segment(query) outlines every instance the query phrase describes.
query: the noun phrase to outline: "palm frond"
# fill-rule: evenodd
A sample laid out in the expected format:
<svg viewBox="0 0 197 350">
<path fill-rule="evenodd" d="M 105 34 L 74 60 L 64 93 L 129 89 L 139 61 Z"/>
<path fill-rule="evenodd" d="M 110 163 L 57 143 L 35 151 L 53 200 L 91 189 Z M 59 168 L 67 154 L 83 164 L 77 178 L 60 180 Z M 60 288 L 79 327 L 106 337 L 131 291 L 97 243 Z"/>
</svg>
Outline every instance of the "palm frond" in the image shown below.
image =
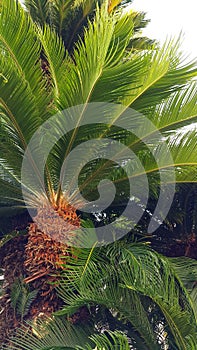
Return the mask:
<svg viewBox="0 0 197 350">
<path fill-rule="evenodd" d="M 190 296 L 196 319 L 197 321 L 197 309 L 196 305 L 197 297 L 197 290 L 196 286 L 197 276 L 197 263 L 195 260 L 184 257 L 180 258 L 173 258 L 170 260 L 175 271 L 188 291 Z"/>
<path fill-rule="evenodd" d="M 21 158 L 24 151 L 31 137 L 42 121 L 42 118 L 46 115 L 47 105 L 49 100 L 45 92 L 42 73 L 40 67 L 39 61 L 40 49 L 40 44 L 36 36 L 34 26 L 25 14 L 23 9 L 15 2 L 9 0 L 2 3 L 2 10 L 0 23 L 1 29 L 1 38 L 3 45 L 1 59 L 1 69 L 6 79 L 6 84 L 1 76 L 1 138 L 3 141 L 6 149 L 6 141 L 10 143 L 7 151 L 15 153 Z M 9 30 L 5 23 L 9 23 Z M 13 14 L 10 20 L 10 12 Z M 28 45 L 25 44 L 27 39 Z"/>
<path fill-rule="evenodd" d="M 61 320 L 56 319 L 53 323 L 50 319 L 46 322 L 40 322 L 37 326 L 33 326 L 34 331 L 35 335 L 28 335 L 27 333 L 25 338 L 19 330 L 18 336 L 12 339 L 12 344 L 6 349 L 12 350 L 16 350 L 20 349 L 27 350 L 33 349 L 48 350 L 91 350 L 95 349 L 95 345 L 99 349 L 103 348 L 111 350 L 113 349 L 121 350 L 125 350 L 130 349 L 129 341 L 126 335 L 120 332 L 116 331 L 113 332 L 107 331 L 103 334 L 98 334 L 90 335 L 86 328 L 87 334 L 80 326 L 71 326 L 68 322 Z M 85 344 L 82 347 L 81 344 Z"/>
<path fill-rule="evenodd" d="M 34 25 L 23 9 L 20 4 L 15 1 L 7 0 L 9 1 L 3 0 L 2 5 L 0 28 L 1 33 L 0 37 L 2 57 L 3 62 L 8 56 L 12 60 L 12 64 L 20 77 L 25 86 L 31 94 L 31 98 L 34 103 L 38 113 L 38 118 L 44 117 L 46 114 L 49 97 L 45 93 L 43 77 L 40 67 L 40 61 L 39 59 L 41 48 L 38 38 L 36 34 Z M 5 67 L 6 70 L 3 69 L 1 73 L 5 76 L 9 84 L 10 75 Z M 9 16 L 11 12 L 13 16 Z M 5 25 L 9 22 L 9 26 Z"/>
<path fill-rule="evenodd" d="M 90 339 L 93 341 L 96 348 L 100 349 L 117 350 L 129 350 L 130 348 L 130 346 L 127 338 L 126 335 L 122 334 L 121 332 L 115 331 L 113 332 L 106 332 L 106 334 L 98 335 L 91 336 Z M 78 347 L 77 350 L 81 350 L 85 349 L 88 350 L 92 350 L 93 348 L 89 345 L 86 347 Z"/>
<path fill-rule="evenodd" d="M 31 323 L 29 326 L 31 326 L 33 330 L 32 334 L 28 332 L 29 328 L 28 325 L 23 330 L 19 329 L 16 335 L 12 340 L 12 345 L 5 348 L 11 350 L 35 350 L 40 349 L 44 350 L 61 349 L 67 349 L 65 350 L 75 349 L 82 344 L 93 344 L 89 337 L 92 333 L 92 328 L 88 327 L 75 326 L 71 324 L 66 320 L 62 320 L 59 318 L 52 319 L 50 318 L 43 321 L 38 320 L 35 324 Z"/>
<path fill-rule="evenodd" d="M 4 180 L 12 179 L 12 183 L 17 181 L 18 178 L 21 183 L 20 175 L 24 152 L 26 150 L 28 142 L 35 131 L 41 123 L 40 115 L 37 113 L 35 104 L 30 92 L 25 83 L 21 83 L 21 78 L 14 65 L 9 58 L 3 58 L 3 69 L 8 78 L 6 89 L 2 80 L 0 85 L 1 99 L 0 103 L 1 111 L 1 121 L 2 121 L 0 133 L 1 140 L 5 140 L 2 144 L 1 163 L 1 172 L 4 177 Z M 36 174 L 36 166 L 30 156 L 30 161 Z"/>
<path fill-rule="evenodd" d="M 2 143 L 2 152 L 5 154 L 1 154 L 2 161 L 8 169 L 12 169 L 16 177 L 20 175 L 22 161 L 24 152 L 31 137 L 48 114 L 48 106 L 50 99 L 50 94 L 47 93 L 40 64 L 40 58 L 41 46 L 34 26 L 28 16 L 21 7 L 11 0 L 2 2 L 1 27 L 1 39 L 2 43 L 1 68 L 3 73 L 0 78 L 1 102 L 0 100 L 1 114 L 1 125 L 0 132 Z M 9 31 L 5 24 L 9 22 Z M 33 164 L 34 171 L 37 172 L 35 164 Z M 9 17 L 10 11 L 12 12 L 12 18 Z M 24 44 L 28 41 L 28 45 Z"/>
<path fill-rule="evenodd" d="M 25 2 L 24 3 L 26 8 L 29 12 L 33 20 L 38 23 L 42 25 L 48 21 L 51 17 L 52 16 L 50 2 L 49 0 L 25 0 Z"/>
<path fill-rule="evenodd" d="M 69 61 L 65 58 L 66 54 L 64 45 L 62 39 L 53 31 L 52 31 L 50 27 L 46 25 L 43 29 L 38 28 L 38 35 L 40 39 L 43 49 L 43 53 L 48 63 L 50 75 L 51 80 L 54 88 L 53 91 L 55 100 L 59 100 L 58 99 L 61 89 L 59 85 L 64 83 L 65 78 L 67 70 L 69 70 Z"/>
<path fill-rule="evenodd" d="M 194 61 L 189 64 L 185 64 L 180 52 L 179 48 L 180 44 L 180 38 L 176 41 L 174 40 L 166 41 L 163 46 L 159 49 L 153 50 L 152 57 L 152 61 L 148 73 L 145 78 L 141 87 L 136 90 L 136 94 L 131 102 L 132 108 L 146 114 L 149 108 L 153 109 L 152 108 L 160 103 L 161 103 L 173 93 L 181 90 L 192 78 L 196 76 L 196 62 Z"/>
<path fill-rule="evenodd" d="M 157 346 L 151 333 L 152 326 L 148 321 L 140 296 L 141 294 L 152 299 L 157 304 L 167 321 L 174 338 L 175 342 L 180 349 L 193 349 L 187 345 L 188 336 L 192 338 L 195 345 L 196 329 L 196 324 L 193 319 L 193 306 L 187 301 L 188 296 L 187 292 L 182 283 L 174 273 L 171 265 L 167 258 L 160 256 L 143 245 L 133 244 L 126 248 L 117 249 L 98 250 L 98 256 L 101 258 L 105 250 L 105 259 L 103 263 L 94 261 L 95 251 L 92 260 L 88 255 L 88 251 L 83 251 L 82 258 L 86 254 L 88 261 L 84 272 L 79 256 L 76 265 L 76 269 L 73 265 L 70 272 L 65 273 L 65 284 L 63 279 L 58 289 L 66 304 L 63 310 L 58 312 L 59 315 L 66 313 L 71 314 L 75 312 L 80 307 L 84 305 L 99 304 L 104 305 L 108 308 L 119 312 L 120 318 L 124 316 L 137 330 L 148 346 L 157 349 Z M 68 290 L 68 280 L 71 285 Z"/>
<path fill-rule="evenodd" d="M 35 299 L 37 295 L 38 291 L 34 290 L 30 291 L 29 287 L 25 284 L 24 283 L 22 278 L 18 278 L 13 284 L 12 287 L 10 297 L 11 295 L 11 301 L 12 307 L 13 307 L 16 314 L 20 315 L 22 322 L 24 318 L 27 314 L 28 314 L 30 306 Z"/>
</svg>

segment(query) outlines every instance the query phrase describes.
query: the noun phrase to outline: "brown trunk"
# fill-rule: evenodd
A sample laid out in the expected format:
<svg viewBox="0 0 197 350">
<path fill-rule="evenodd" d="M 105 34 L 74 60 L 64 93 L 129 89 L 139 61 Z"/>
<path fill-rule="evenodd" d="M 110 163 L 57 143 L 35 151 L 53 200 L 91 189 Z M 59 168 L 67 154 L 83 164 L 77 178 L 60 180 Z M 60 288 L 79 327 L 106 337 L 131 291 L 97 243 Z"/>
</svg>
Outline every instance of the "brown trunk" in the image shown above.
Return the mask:
<svg viewBox="0 0 197 350">
<path fill-rule="evenodd" d="M 77 216 L 75 208 L 68 204 L 62 199 L 61 206 L 52 208 L 50 207 L 43 207 L 39 210 L 35 219 L 37 224 L 34 223 L 30 224 L 28 234 L 24 236 L 19 236 L 12 239 L 1 247 L 0 252 L 0 265 L 5 271 L 4 276 L 3 295 L 0 300 L 0 343 L 5 343 L 7 338 L 19 327 L 22 325 L 20 315 L 18 315 L 12 306 L 11 297 L 12 286 L 18 278 L 21 278 L 31 291 L 37 290 L 36 298 L 32 302 L 24 319 L 32 320 L 36 320 L 40 317 L 49 316 L 54 312 L 60 309 L 63 304 L 62 300 L 57 296 L 56 288 L 61 271 L 65 268 L 62 264 L 66 261 L 63 258 L 69 255 L 68 250 L 68 245 L 62 242 L 72 235 L 70 232 L 70 226 L 80 227 L 80 218 Z M 43 233 L 39 227 L 46 228 Z"/>
<path fill-rule="evenodd" d="M 24 274 L 25 247 L 27 243 L 27 236 L 19 236 L 14 238 L 5 244 L 0 250 L 0 265 L 4 270 L 4 275 L 3 294 L 0 300 L 0 342 L 1 344 L 13 333 L 14 329 L 18 326 L 19 322 L 19 317 L 17 317 L 11 304 L 10 295 L 12 286 L 15 280 L 19 277 L 23 276 Z"/>
</svg>

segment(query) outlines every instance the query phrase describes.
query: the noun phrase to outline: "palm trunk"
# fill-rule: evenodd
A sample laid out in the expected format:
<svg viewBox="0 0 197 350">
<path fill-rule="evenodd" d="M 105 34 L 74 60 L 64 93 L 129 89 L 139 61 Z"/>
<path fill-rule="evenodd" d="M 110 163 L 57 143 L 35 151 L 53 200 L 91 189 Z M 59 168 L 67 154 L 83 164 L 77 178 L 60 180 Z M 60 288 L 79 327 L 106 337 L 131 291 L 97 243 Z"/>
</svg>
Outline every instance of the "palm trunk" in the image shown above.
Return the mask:
<svg viewBox="0 0 197 350">
<path fill-rule="evenodd" d="M 7 339 L 11 336 L 16 329 L 21 326 L 24 320 L 29 320 L 36 321 L 38 317 L 49 316 L 62 307 L 63 303 L 61 299 L 57 296 L 56 288 L 60 274 L 63 268 L 63 257 L 69 256 L 68 247 L 65 243 L 61 243 L 58 239 L 65 231 L 67 226 L 67 235 L 69 235 L 69 230 L 70 224 L 80 227 L 80 218 L 76 215 L 76 209 L 64 202 L 60 208 L 54 208 L 56 214 L 52 220 L 46 207 L 37 212 L 36 222 L 41 223 L 44 219 L 44 225 L 47 231 L 52 229 L 53 235 L 41 231 L 36 223 L 29 224 L 28 234 L 16 237 L 6 243 L 0 250 L 0 265 L 4 271 L 4 277 L 3 294 L 0 300 L 0 343 L 5 343 Z M 32 301 L 24 317 L 17 313 L 17 309 L 13 305 L 12 299 L 13 287 L 18 279 L 20 279 L 29 292 L 37 291 L 36 296 Z M 58 217 L 62 217 L 68 225 L 65 225 L 63 233 L 58 226 Z"/>
</svg>

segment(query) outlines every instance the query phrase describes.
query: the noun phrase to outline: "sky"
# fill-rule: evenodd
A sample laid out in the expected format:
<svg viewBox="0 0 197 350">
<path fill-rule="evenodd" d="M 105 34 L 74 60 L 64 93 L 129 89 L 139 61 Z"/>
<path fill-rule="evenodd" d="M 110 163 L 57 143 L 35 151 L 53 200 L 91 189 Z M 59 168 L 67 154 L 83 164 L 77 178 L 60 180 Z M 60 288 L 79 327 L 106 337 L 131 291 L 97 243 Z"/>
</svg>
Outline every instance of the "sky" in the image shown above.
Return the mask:
<svg viewBox="0 0 197 350">
<path fill-rule="evenodd" d="M 196 24 L 197 2 L 196 0 L 189 0 L 185 1 L 177 0 L 167 0 L 163 1 L 155 0 L 134 0 L 131 5 L 131 8 L 136 10 L 145 12 L 147 13 L 146 18 L 151 20 L 147 27 L 143 32 L 145 34 L 151 38 L 155 38 L 161 42 L 165 41 L 166 37 L 178 37 L 179 33 L 182 31 L 184 35 L 183 40 L 181 47 L 184 54 L 192 59 L 197 58 L 197 35 Z"/>
</svg>

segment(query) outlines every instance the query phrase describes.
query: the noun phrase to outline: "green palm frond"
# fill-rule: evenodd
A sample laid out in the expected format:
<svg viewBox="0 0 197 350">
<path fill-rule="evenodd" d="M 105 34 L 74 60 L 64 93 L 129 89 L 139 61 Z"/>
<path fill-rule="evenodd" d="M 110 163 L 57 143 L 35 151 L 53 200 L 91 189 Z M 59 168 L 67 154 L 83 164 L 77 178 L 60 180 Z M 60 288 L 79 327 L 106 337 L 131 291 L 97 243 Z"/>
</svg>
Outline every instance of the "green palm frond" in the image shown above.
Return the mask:
<svg viewBox="0 0 197 350">
<path fill-rule="evenodd" d="M 53 321 L 53 323 L 50 319 L 44 322 L 39 322 L 38 326 L 31 325 L 34 331 L 34 335 L 26 334 L 26 337 L 19 329 L 18 337 L 13 337 L 12 344 L 6 350 L 17 350 L 21 349 L 26 350 L 37 350 L 35 349 L 44 350 L 93 350 L 98 349 L 115 350 L 125 350 L 130 349 L 129 341 L 126 335 L 120 332 L 116 331 L 113 332 L 107 331 L 103 334 L 97 334 L 95 330 L 95 335 L 90 335 L 90 329 L 83 329 L 78 326 L 72 326 L 66 321 L 61 320 L 57 319 Z"/>
<path fill-rule="evenodd" d="M 197 306 L 196 308 L 197 302 L 196 304 L 197 298 L 197 290 L 196 286 L 197 276 L 197 263 L 195 260 L 184 257 L 180 258 L 173 258 L 170 260 L 175 271 L 188 291 L 189 292 L 195 314 L 196 319 L 197 321 Z"/>
<path fill-rule="evenodd" d="M 25 0 L 25 5 L 27 9 L 31 15 L 32 19 L 36 22 L 42 25 L 47 22 L 50 18 L 52 14 L 51 13 L 50 1 L 46 0 L 33 0 L 35 1 L 29 0 Z"/>
<path fill-rule="evenodd" d="M 0 102 L 1 114 L 1 119 L 0 135 L 2 147 L 1 162 L 1 173 L 3 178 L 13 183 L 13 178 L 20 178 L 21 166 L 24 152 L 31 137 L 48 115 L 48 105 L 51 97 L 46 90 L 46 83 L 41 70 L 40 59 L 41 46 L 34 25 L 19 4 L 12 1 L 2 1 L 1 24 L 1 35 L 0 39 L 2 44 L 1 49 L 1 67 L 0 86 L 1 98 Z M 4 24 L 9 22 L 10 28 Z M 10 19 L 10 13 L 12 13 L 12 17 Z M 28 47 L 25 46 L 28 41 Z"/>
<path fill-rule="evenodd" d="M 50 75 L 50 79 L 53 85 L 53 89 L 55 101 L 56 99 L 57 101 L 61 90 L 60 84 L 63 84 L 65 80 L 66 72 L 69 68 L 69 60 L 65 58 L 66 54 L 64 45 L 61 37 L 58 37 L 56 33 L 48 26 L 46 26 L 42 29 L 38 29 L 38 35 L 40 39 L 43 49 L 43 54 L 47 60 L 49 68 Z"/>
<path fill-rule="evenodd" d="M 194 311 L 192 306 L 186 302 L 187 298 L 187 290 L 181 291 L 181 282 L 177 281 L 176 276 L 173 276 L 173 272 L 171 267 L 167 260 L 168 259 L 156 260 L 160 257 L 156 258 L 152 266 L 150 259 L 144 252 L 139 249 L 138 254 L 134 253 L 134 259 L 138 258 L 143 266 L 144 272 L 137 274 L 137 278 L 132 280 L 132 275 L 131 270 L 134 261 L 133 259 L 131 264 L 124 264 L 122 267 L 124 276 L 123 278 L 128 288 L 135 289 L 135 285 L 142 283 L 143 286 L 139 288 L 143 294 L 146 293 L 151 299 L 155 300 L 165 317 L 179 349 L 192 349 L 191 345 L 189 345 L 187 339 L 191 338 L 194 346 L 196 339 L 196 322 L 190 323 L 192 319 L 192 314 Z M 180 306 L 180 298 L 182 300 L 184 307 Z M 151 269 L 153 272 L 153 265 L 156 271 L 152 274 Z M 193 329 L 190 334 L 190 329 Z"/>
<path fill-rule="evenodd" d="M 2 123 L 0 133 L 0 137 L 2 141 L 1 166 L 1 176 L 5 182 L 5 180 L 9 182 L 9 185 L 14 184 L 19 181 L 19 187 L 20 185 L 20 176 L 23 157 L 27 145 L 30 138 L 41 122 L 40 116 L 36 110 L 36 106 L 33 100 L 30 92 L 25 83 L 22 84 L 20 74 L 16 71 L 15 67 L 9 58 L 6 58 L 3 67 L 8 77 L 7 88 L 6 90 L 4 84 L 1 80 L 0 88 L 1 98 L 0 107 L 1 105 L 1 121 Z M 11 73 L 10 71 L 10 67 L 12 67 Z"/>
<path fill-rule="evenodd" d="M 133 98 L 130 102 L 130 105 L 135 109 L 146 114 L 146 112 L 148 109 L 160 104 L 174 92 L 181 90 L 184 86 L 192 77 L 196 76 L 196 65 L 195 61 L 190 64 L 185 65 L 184 61 L 183 63 L 179 50 L 180 40 L 179 38 L 176 42 L 175 40 L 166 41 L 162 47 L 158 50 L 153 50 L 151 62 L 149 66 L 148 74 L 143 77 L 142 85 L 136 89 L 136 92 Z"/>
<path fill-rule="evenodd" d="M 10 74 L 6 69 L 11 69 L 11 63 L 7 64 L 4 72 L 5 61 L 10 57 L 13 66 L 20 77 L 22 85 L 29 90 L 29 94 L 31 94 L 31 98 L 34 103 L 40 118 L 46 114 L 46 110 L 49 98 L 45 92 L 45 84 L 40 66 L 39 58 L 41 47 L 35 31 L 35 27 L 30 19 L 25 13 L 20 4 L 15 1 L 3 1 L 2 2 L 1 20 L 0 23 L 0 33 L 1 51 L 4 55 L 1 55 L 2 65 L 1 72 L 8 82 L 9 84 Z M 13 16 L 9 16 L 11 12 Z M 5 25 L 9 22 L 9 26 Z"/>
<path fill-rule="evenodd" d="M 75 265 L 71 265 L 71 270 L 67 270 L 58 289 L 66 305 L 62 311 L 57 312 L 58 315 L 71 314 L 77 311 L 77 309 L 84 305 L 98 304 L 103 305 L 109 309 L 119 313 L 120 320 L 126 319 L 133 325 L 147 345 L 152 349 L 157 349 L 158 345 L 155 342 L 151 323 L 148 319 L 147 311 L 145 311 L 141 297 L 143 295 L 151 299 L 156 303 L 163 314 L 173 335 L 175 344 L 181 349 L 193 349 L 188 343 L 189 338 L 193 339 L 193 344 L 195 344 L 196 338 L 196 323 L 193 318 L 194 306 L 188 299 L 188 295 L 187 291 L 183 286 L 181 279 L 174 273 L 173 266 L 167 258 L 162 257 L 145 246 L 146 245 L 133 244 L 125 248 L 120 246 L 116 249 L 116 245 L 109 248 L 91 252 L 87 250 L 83 250 L 79 256 Z M 85 266 L 80 265 L 83 261 Z M 98 254 L 98 259 L 96 259 L 96 254 Z"/>
<path fill-rule="evenodd" d="M 129 350 L 130 348 L 127 337 L 123 334 L 119 332 L 115 331 L 116 332 L 106 332 L 106 334 L 100 335 L 95 335 L 90 337 L 91 341 L 92 339 L 96 348 L 97 349 L 118 350 Z M 93 350 L 93 348 L 89 345 L 86 347 L 78 347 L 78 349 L 76 350 Z"/>
<path fill-rule="evenodd" d="M 36 106 L 35 102 L 32 98 L 31 92 L 28 88 L 25 82 L 21 82 L 21 75 L 17 71 L 12 61 L 9 57 L 3 57 L 1 61 L 1 66 L 5 75 L 7 76 L 8 81 L 6 87 L 2 79 L 1 80 L 1 139 L 5 140 L 4 144 L 6 144 L 6 141 L 10 143 L 8 150 L 9 152 L 11 147 L 18 147 L 18 154 L 20 150 L 22 152 L 26 149 L 28 142 L 33 134 L 33 133 L 38 127 L 40 125 L 41 119 L 36 110 Z M 11 138 L 15 138 L 15 144 L 10 142 Z"/>
<path fill-rule="evenodd" d="M 196 82 L 185 86 L 185 88 L 180 91 L 176 92 L 166 100 L 164 104 L 158 105 L 158 107 L 151 119 L 157 127 L 161 132 L 168 132 L 166 131 L 172 132 L 183 126 L 187 126 L 188 125 L 196 122 L 197 109 L 196 104 Z"/>
<path fill-rule="evenodd" d="M 40 51 L 40 44 L 36 37 L 34 26 L 24 12 L 22 8 L 13 1 L 2 1 L 1 24 L 1 40 L 2 44 L 1 51 L 1 69 L 3 73 L 0 80 L 1 105 L 1 126 L 0 131 L 4 156 L 9 159 L 9 165 L 16 171 L 15 175 L 19 175 L 23 153 L 27 146 L 29 140 L 46 115 L 49 98 L 44 88 L 43 77 L 40 67 L 39 59 Z M 16 36 L 20 38 L 20 43 L 16 40 Z M 4 24 L 10 22 L 10 27 Z M 7 78 L 5 83 L 3 76 Z M 10 13 L 12 13 L 12 17 L 10 19 Z M 25 44 L 27 39 L 28 46 Z"/>
<path fill-rule="evenodd" d="M 22 322 L 24 318 L 27 314 L 28 314 L 30 306 L 35 299 L 37 295 L 38 291 L 36 290 L 32 290 L 32 292 L 29 288 L 29 286 L 25 285 L 22 278 L 18 278 L 12 285 L 11 294 L 10 293 L 11 299 L 11 303 L 14 310 L 17 315 L 20 315 Z"/>
<path fill-rule="evenodd" d="M 28 333 L 28 324 L 23 330 L 19 329 L 16 336 L 13 337 L 12 341 L 12 345 L 8 348 L 6 347 L 7 350 L 37 350 L 64 349 L 73 350 L 77 349 L 82 344 L 87 344 L 87 346 L 93 343 L 89 338 L 93 331 L 91 327 L 84 326 L 84 327 L 71 325 L 67 320 L 58 318 L 53 319 L 48 317 L 45 321 L 38 320 L 36 324 L 31 323 L 29 326 L 31 326 L 33 330 L 33 333 Z"/>
</svg>

